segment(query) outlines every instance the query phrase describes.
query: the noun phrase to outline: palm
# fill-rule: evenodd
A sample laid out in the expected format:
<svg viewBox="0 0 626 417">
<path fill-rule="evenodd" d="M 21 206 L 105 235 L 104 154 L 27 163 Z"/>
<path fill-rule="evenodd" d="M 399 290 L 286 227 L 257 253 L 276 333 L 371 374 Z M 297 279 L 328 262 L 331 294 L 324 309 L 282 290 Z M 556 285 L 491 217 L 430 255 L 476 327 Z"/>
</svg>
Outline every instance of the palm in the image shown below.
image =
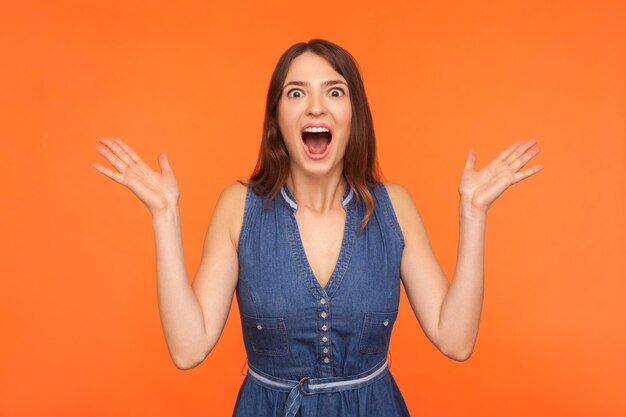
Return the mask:
<svg viewBox="0 0 626 417">
<path fill-rule="evenodd" d="M 119 139 L 108 140 L 103 138 L 102 142 L 107 145 L 108 149 L 102 146 L 97 148 L 117 170 L 118 172 L 94 163 L 94 168 L 121 184 L 129 188 L 146 205 L 153 215 L 164 211 L 178 203 L 179 193 L 177 183 L 173 172 L 166 157 L 163 153 L 159 155 L 159 162 L 162 173 L 158 173 L 151 168 L 133 151 L 131 147 Z"/>
<path fill-rule="evenodd" d="M 479 171 L 474 171 L 475 157 L 473 151 L 469 151 L 459 187 L 459 193 L 470 201 L 473 208 L 485 211 L 506 188 L 534 174 L 543 168 L 542 164 L 518 172 L 529 160 L 539 153 L 539 148 L 530 149 L 536 141 L 534 139 L 523 142 L 519 141 L 512 144 L 495 159 Z"/>
</svg>

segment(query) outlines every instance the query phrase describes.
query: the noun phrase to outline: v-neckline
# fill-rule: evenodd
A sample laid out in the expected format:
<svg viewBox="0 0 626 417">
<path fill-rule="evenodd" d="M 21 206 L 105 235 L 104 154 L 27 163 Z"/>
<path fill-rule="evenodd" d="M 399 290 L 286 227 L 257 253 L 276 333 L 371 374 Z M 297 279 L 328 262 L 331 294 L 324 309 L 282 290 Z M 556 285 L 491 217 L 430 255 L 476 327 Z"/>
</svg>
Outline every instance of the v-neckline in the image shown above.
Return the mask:
<svg viewBox="0 0 626 417">
<path fill-rule="evenodd" d="M 335 283 L 341 279 L 347 265 L 348 252 L 351 248 L 351 232 L 352 214 L 350 209 L 353 204 L 354 193 L 348 183 L 342 197 L 342 207 L 345 212 L 344 228 L 339 253 L 337 259 L 330 275 L 324 287 L 315 275 L 308 257 L 304 248 L 299 226 L 295 215 L 297 208 L 297 203 L 294 196 L 285 183 L 281 189 L 281 193 L 291 209 L 291 218 L 293 222 L 293 234 L 299 256 L 305 274 L 313 284 L 317 290 L 324 294 L 329 294 L 339 285 Z"/>
</svg>

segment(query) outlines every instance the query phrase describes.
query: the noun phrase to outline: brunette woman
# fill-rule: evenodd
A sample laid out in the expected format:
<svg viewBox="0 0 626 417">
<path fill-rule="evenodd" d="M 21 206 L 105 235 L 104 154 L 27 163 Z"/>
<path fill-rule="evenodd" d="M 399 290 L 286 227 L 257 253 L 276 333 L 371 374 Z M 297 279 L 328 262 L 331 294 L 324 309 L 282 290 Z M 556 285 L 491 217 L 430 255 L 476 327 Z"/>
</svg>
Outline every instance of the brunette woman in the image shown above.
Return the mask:
<svg viewBox="0 0 626 417">
<path fill-rule="evenodd" d="M 222 191 L 208 228 L 200 265 L 191 286 L 186 271 L 181 238 L 178 186 L 165 152 L 159 155 L 160 174 L 152 170 L 123 140 L 103 138 L 99 151 L 115 167 L 115 171 L 96 164 L 95 169 L 131 189 L 151 211 L 156 241 L 158 301 L 163 330 L 172 360 L 179 369 L 190 369 L 203 361 L 217 343 L 236 293 L 249 367 L 234 408 L 234 417 L 315 416 L 389 417 L 410 415 L 387 364 L 389 341 L 397 315 L 402 281 L 413 311 L 427 337 L 446 356 L 462 362 L 471 356 L 477 336 L 483 299 L 483 251 L 487 209 L 505 189 L 542 169 L 541 165 L 519 171 L 539 151 L 532 140 L 513 143 L 479 172 L 474 170 L 475 154 L 469 151 L 459 185 L 460 231 L 456 269 L 449 283 L 432 250 L 424 225 L 408 191 L 399 184 L 381 181 L 372 119 L 362 80 L 355 61 L 347 51 L 332 42 L 316 39 L 291 46 L 280 58 L 270 81 L 260 152 L 256 167 L 248 180 L 235 182 Z"/>
</svg>

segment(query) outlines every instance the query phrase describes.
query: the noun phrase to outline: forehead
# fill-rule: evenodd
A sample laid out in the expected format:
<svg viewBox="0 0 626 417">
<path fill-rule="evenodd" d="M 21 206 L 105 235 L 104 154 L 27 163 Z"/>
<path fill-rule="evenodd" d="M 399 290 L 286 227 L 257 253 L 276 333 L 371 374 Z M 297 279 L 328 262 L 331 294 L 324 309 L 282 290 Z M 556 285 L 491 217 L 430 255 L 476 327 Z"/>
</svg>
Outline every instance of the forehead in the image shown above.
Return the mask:
<svg viewBox="0 0 626 417">
<path fill-rule="evenodd" d="M 307 51 L 295 58 L 291 63 L 289 67 L 285 81 L 285 83 L 292 81 L 308 81 L 313 82 L 318 81 L 324 81 L 330 79 L 339 79 L 345 81 L 345 79 L 337 72 L 333 68 L 325 58 Z"/>
</svg>

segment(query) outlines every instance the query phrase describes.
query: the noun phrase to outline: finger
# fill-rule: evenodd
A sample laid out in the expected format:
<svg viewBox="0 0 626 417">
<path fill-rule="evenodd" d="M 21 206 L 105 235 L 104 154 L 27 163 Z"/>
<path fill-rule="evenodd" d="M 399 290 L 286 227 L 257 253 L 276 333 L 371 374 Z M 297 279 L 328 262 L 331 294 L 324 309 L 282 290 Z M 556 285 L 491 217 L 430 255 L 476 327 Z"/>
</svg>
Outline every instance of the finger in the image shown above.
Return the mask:
<svg viewBox="0 0 626 417">
<path fill-rule="evenodd" d="M 104 138 L 100 140 L 100 141 L 108 146 L 116 156 L 126 164 L 130 165 L 134 162 L 122 147 L 115 140 L 115 138 L 109 139 Z"/>
<path fill-rule="evenodd" d="M 123 181 L 123 175 L 119 173 L 112 171 L 112 170 L 97 163 L 92 164 L 92 166 L 98 171 L 104 174 L 110 178 L 123 185 L 125 185 Z"/>
<path fill-rule="evenodd" d="M 540 148 L 536 147 L 528 150 L 517 159 L 511 163 L 511 167 L 516 171 L 528 163 L 528 161 L 534 157 L 540 152 Z"/>
<path fill-rule="evenodd" d="M 522 142 L 520 141 L 516 141 L 499 154 L 496 159 L 501 161 L 504 162 L 509 156 Z"/>
<path fill-rule="evenodd" d="M 172 171 L 171 166 L 170 166 L 167 152 L 162 152 L 158 157 L 158 161 L 161 168 L 162 172 L 166 172 L 164 171 L 170 172 Z"/>
<path fill-rule="evenodd" d="M 512 184 L 516 183 L 538 172 L 544 168 L 543 164 L 538 164 L 538 165 L 516 173 L 514 175 Z"/>
<path fill-rule="evenodd" d="M 100 145 L 96 147 L 96 150 L 106 158 L 119 172 L 124 173 L 126 172 L 127 165 L 114 154 L 110 149 L 104 146 Z"/>
<path fill-rule="evenodd" d="M 465 165 L 465 169 L 468 170 L 473 170 L 475 165 L 476 160 L 476 156 L 473 150 L 471 148 L 468 152 L 466 159 Z"/>
<path fill-rule="evenodd" d="M 523 142 L 510 153 L 504 161 L 506 163 L 510 165 L 515 163 L 516 160 L 527 151 L 530 147 L 536 143 L 536 139 L 531 139 L 531 140 Z M 520 165 L 521 166 L 524 164 Z"/>
<path fill-rule="evenodd" d="M 129 156 L 134 162 L 143 162 L 143 161 L 135 151 L 127 144 L 120 139 L 118 138 L 113 138 L 113 139 Z"/>
</svg>

